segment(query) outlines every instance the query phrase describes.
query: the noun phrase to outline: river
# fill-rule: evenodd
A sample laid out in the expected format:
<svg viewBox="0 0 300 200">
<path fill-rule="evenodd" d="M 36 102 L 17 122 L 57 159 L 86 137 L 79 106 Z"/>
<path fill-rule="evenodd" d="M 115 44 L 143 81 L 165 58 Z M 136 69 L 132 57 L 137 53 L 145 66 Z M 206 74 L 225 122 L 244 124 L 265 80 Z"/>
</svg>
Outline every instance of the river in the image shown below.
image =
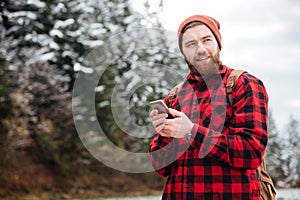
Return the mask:
<svg viewBox="0 0 300 200">
<path fill-rule="evenodd" d="M 278 189 L 277 192 L 276 199 L 279 200 L 300 200 L 300 189 Z M 142 197 L 134 197 L 116 198 L 103 198 L 89 199 L 85 199 L 88 200 L 159 200 L 162 198 L 159 196 L 146 196 Z"/>
</svg>

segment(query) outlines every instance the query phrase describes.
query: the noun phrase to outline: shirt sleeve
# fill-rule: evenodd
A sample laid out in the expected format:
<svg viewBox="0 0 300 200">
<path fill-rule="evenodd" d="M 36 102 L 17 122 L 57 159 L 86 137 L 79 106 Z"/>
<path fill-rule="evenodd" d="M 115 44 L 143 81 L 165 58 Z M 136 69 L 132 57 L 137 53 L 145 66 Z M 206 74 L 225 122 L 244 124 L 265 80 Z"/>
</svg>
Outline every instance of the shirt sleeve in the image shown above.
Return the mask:
<svg viewBox="0 0 300 200">
<path fill-rule="evenodd" d="M 186 138 L 172 138 L 164 137 L 154 132 L 154 134 L 150 142 L 150 159 L 153 167 L 156 172 L 157 173 L 162 176 L 165 177 L 169 176 L 171 173 L 172 168 L 176 165 L 176 160 L 183 155 L 185 151 L 186 151 L 190 144 Z M 169 97 L 170 93 L 169 93 L 164 100 L 167 106 L 172 108 L 179 109 L 178 104 L 179 106 L 178 100 L 179 99 L 175 98 L 170 102 L 168 102 Z"/>
<path fill-rule="evenodd" d="M 267 129 L 268 119 L 268 95 L 262 82 L 258 79 L 248 74 L 243 74 L 237 81 L 234 86 L 232 95 L 233 101 L 232 108 L 233 112 L 229 127 L 229 133 L 225 134 L 221 132 L 218 132 L 196 124 L 195 125 L 192 131 L 191 144 L 194 148 L 199 148 L 199 157 L 202 158 L 207 156 L 218 160 L 230 166 L 241 168 L 254 169 L 260 165 L 262 159 L 266 148 L 268 137 Z"/>
<path fill-rule="evenodd" d="M 171 143 L 172 139 L 173 138 L 168 138 L 160 136 L 159 134 L 155 133 L 155 134 L 150 143 L 150 157 L 152 165 L 155 171 L 160 175 L 164 177 L 167 177 L 170 173 L 172 163 L 168 163 L 166 158 L 170 157 L 169 156 L 169 152 L 173 152 L 172 151 L 171 149 L 175 147 Z M 171 145 L 173 146 L 171 148 L 170 144 Z"/>
<path fill-rule="evenodd" d="M 152 133 L 154 134 L 150 142 L 150 150 L 149 148 L 150 154 L 150 159 L 153 167 L 156 172 L 157 173 L 162 176 L 165 177 L 169 176 L 171 172 L 172 166 L 172 160 L 173 154 L 170 152 L 174 152 L 176 146 L 174 143 L 176 142 L 174 138 L 169 138 L 161 136 L 157 133 L 156 132 Z M 169 93 L 164 100 L 167 105 L 168 105 L 167 99 L 169 98 Z"/>
</svg>

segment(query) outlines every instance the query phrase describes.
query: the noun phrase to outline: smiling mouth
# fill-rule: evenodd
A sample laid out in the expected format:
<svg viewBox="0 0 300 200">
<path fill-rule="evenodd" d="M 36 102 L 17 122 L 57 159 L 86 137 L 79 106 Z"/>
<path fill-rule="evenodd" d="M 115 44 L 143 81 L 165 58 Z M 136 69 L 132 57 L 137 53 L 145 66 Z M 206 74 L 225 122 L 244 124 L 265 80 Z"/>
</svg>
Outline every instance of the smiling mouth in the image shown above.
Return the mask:
<svg viewBox="0 0 300 200">
<path fill-rule="evenodd" d="M 210 56 L 206 56 L 208 57 L 198 58 L 197 61 L 202 61 L 206 60 L 210 58 Z"/>
</svg>

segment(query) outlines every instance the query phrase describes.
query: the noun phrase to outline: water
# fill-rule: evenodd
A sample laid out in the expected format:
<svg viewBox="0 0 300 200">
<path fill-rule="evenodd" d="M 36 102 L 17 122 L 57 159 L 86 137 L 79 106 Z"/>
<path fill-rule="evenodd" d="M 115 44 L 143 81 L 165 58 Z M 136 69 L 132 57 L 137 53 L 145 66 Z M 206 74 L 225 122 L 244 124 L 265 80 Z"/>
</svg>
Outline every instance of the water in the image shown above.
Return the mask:
<svg viewBox="0 0 300 200">
<path fill-rule="evenodd" d="M 146 196 L 142 197 L 134 197 L 118 198 L 105 198 L 93 199 L 89 199 L 92 200 L 160 200 L 161 198 L 161 196 Z"/>
<path fill-rule="evenodd" d="M 300 189 L 277 189 L 277 193 L 276 198 L 278 200 L 300 200 Z M 88 200 L 160 200 L 161 198 L 161 196 L 144 196 L 140 197 L 134 197 L 116 198 L 105 198 L 89 199 L 85 199 Z"/>
<path fill-rule="evenodd" d="M 276 199 L 281 200 L 300 200 L 300 189 L 278 189 L 277 192 Z"/>
</svg>

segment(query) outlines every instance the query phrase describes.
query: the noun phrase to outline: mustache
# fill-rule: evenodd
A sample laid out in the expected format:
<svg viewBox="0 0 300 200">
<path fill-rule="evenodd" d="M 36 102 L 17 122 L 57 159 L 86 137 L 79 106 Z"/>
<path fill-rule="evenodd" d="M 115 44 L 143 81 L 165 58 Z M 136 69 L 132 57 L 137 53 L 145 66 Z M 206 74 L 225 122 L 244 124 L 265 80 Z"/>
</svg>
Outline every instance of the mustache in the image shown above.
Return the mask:
<svg viewBox="0 0 300 200">
<path fill-rule="evenodd" d="M 198 53 L 196 57 L 196 59 L 199 59 L 207 57 L 211 57 L 215 63 L 220 63 L 220 58 L 219 54 L 220 56 L 220 52 L 219 49 L 215 55 L 213 54 L 211 54 L 213 53 L 209 51 L 206 53 Z"/>
</svg>

